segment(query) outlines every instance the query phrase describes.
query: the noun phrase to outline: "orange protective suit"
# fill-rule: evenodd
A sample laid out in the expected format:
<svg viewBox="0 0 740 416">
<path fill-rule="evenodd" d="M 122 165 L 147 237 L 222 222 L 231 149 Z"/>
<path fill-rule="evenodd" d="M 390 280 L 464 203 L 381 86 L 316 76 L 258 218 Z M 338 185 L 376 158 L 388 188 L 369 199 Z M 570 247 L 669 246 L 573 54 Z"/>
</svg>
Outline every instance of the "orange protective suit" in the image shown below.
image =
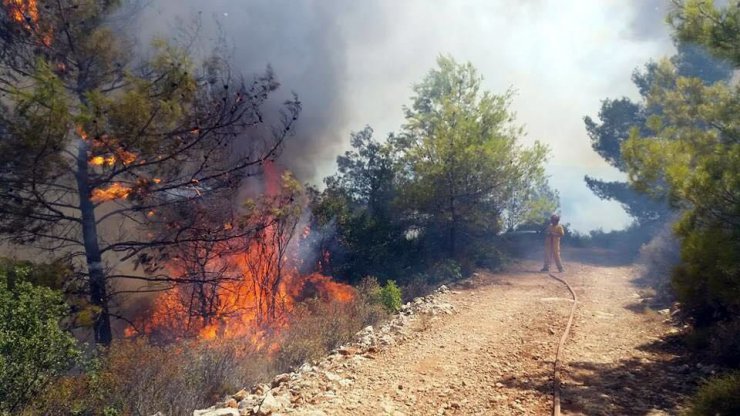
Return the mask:
<svg viewBox="0 0 740 416">
<path fill-rule="evenodd" d="M 563 271 L 564 269 L 562 265 L 560 254 L 560 240 L 564 233 L 564 229 L 562 225 L 558 224 L 551 224 L 546 228 L 545 249 L 545 255 L 543 271 L 549 270 L 550 264 L 554 261 L 559 271 Z"/>
</svg>

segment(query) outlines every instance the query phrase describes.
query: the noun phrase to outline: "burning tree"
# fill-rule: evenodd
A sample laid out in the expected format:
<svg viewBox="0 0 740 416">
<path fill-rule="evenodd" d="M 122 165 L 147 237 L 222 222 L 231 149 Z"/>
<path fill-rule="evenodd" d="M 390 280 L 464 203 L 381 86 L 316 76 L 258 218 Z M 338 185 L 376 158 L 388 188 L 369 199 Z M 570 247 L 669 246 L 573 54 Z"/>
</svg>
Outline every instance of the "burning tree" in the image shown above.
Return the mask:
<svg viewBox="0 0 740 416">
<path fill-rule="evenodd" d="M 258 173 L 265 162 L 276 158 L 301 109 L 297 97 L 284 103 L 274 128 L 267 128 L 262 108 L 278 84 L 270 70 L 248 82 L 232 75 L 226 62 L 217 55 L 196 66 L 186 48 L 156 40 L 149 59 L 139 59 L 131 53 L 131 41 L 111 28 L 107 20 L 119 7 L 119 1 L 95 0 L 2 0 L 0 11 L 0 232 L 14 243 L 30 245 L 64 256 L 79 268 L 98 316 L 94 322 L 95 341 L 104 344 L 111 343 L 111 283 L 114 279 L 135 278 L 172 284 L 172 278 L 155 274 L 144 277 L 120 272 L 119 263 L 132 258 L 152 270 L 169 255 L 166 248 L 188 243 L 207 254 L 209 246 L 254 234 L 253 223 L 201 222 L 197 215 L 159 216 L 173 209 L 193 207 L 195 201 L 232 200 L 244 177 Z"/>
<path fill-rule="evenodd" d="M 255 201 L 249 200 L 236 225 L 241 229 L 256 230 L 252 234 L 220 241 L 193 238 L 165 249 L 168 273 L 177 284 L 156 297 L 152 313 L 141 315 L 128 334 L 144 333 L 163 340 L 186 337 L 195 337 L 209 339 L 217 337 L 250 337 L 257 348 L 267 346 L 264 334 L 285 327 L 288 323 L 288 316 L 296 303 L 306 298 L 315 297 L 346 303 L 354 298 L 354 290 L 349 286 L 334 282 L 330 278 L 316 273 L 306 276 L 298 272 L 302 259 L 297 231 L 306 203 L 300 184 L 286 171 L 279 182 L 273 164 L 266 164 L 267 186 L 266 194 Z M 212 221 L 215 216 L 209 215 L 200 221 Z M 227 223 L 225 228 L 232 228 L 233 224 Z M 208 209 L 209 213 L 220 209 Z"/>
</svg>

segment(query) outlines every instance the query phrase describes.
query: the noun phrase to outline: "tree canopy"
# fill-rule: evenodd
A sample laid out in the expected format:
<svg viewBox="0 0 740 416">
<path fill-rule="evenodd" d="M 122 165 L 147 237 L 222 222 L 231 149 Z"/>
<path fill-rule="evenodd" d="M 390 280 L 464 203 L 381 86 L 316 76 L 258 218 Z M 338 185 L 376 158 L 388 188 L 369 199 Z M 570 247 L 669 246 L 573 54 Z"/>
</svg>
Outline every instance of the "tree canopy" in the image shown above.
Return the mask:
<svg viewBox="0 0 740 416">
<path fill-rule="evenodd" d="M 437 64 L 414 89 L 415 94 L 410 107 L 405 108 L 406 121 L 398 140 L 403 154 L 404 174 L 402 186 L 405 206 L 415 212 L 421 227 L 441 238 L 450 258 L 460 258 L 460 245 L 485 233 L 494 234 L 500 231 L 507 202 L 513 197 L 517 188 L 531 188 L 544 177 L 544 164 L 548 149 L 538 142 L 529 150 L 519 143 L 524 130 L 515 124 L 515 114 L 509 109 L 513 93 L 509 91 L 501 95 L 496 95 L 482 89 L 482 78 L 470 63 L 460 64 L 446 56 L 439 56 Z"/>
<path fill-rule="evenodd" d="M 667 194 L 672 204 L 682 209 L 683 215 L 675 230 L 682 239 L 682 264 L 674 275 L 674 287 L 699 326 L 708 326 L 719 322 L 736 319 L 740 314 L 740 266 L 737 255 L 740 250 L 740 109 L 740 85 L 726 80 L 708 83 L 698 78 L 682 76 L 675 63 L 666 60 L 657 64 L 652 85 L 646 103 L 648 109 L 654 109 L 646 122 L 649 132 L 633 129 L 622 149 L 631 182 L 644 192 Z M 706 45 L 716 56 L 733 59 L 732 64 L 737 69 L 740 64 L 736 49 L 740 43 L 740 26 L 737 2 L 733 2 L 724 9 L 716 9 L 711 1 L 688 1 L 680 3 L 671 16 L 678 38 Z"/>
<path fill-rule="evenodd" d="M 649 106 L 647 102 L 653 88 L 660 87 L 658 73 L 660 64 L 650 61 L 642 70 L 633 71 L 632 79 L 641 96 L 641 100 L 637 102 L 625 97 L 603 100 L 596 121 L 588 116 L 584 117 L 587 132 L 594 150 L 612 166 L 626 173 L 627 167 L 620 147 L 628 139 L 632 130 L 636 129 L 643 135 L 650 134 L 646 122 L 651 115 L 660 114 L 663 110 L 658 106 Z M 647 238 L 653 229 L 665 219 L 669 213 L 669 208 L 664 196 L 656 193 L 650 196 L 638 192 L 626 182 L 614 181 L 610 182 L 587 176 L 585 180 L 590 189 L 600 198 L 618 201 L 625 210 L 645 231 Z M 729 79 L 732 74 L 732 66 L 726 61 L 712 56 L 699 45 L 680 41 L 677 45 L 677 54 L 669 60 L 678 76 L 696 78 L 707 84 Z"/>
<path fill-rule="evenodd" d="M 557 207 L 557 196 L 548 186 L 544 171 L 547 148 L 538 142 L 529 148 L 520 143 L 524 130 L 515 124 L 515 117 L 510 108 L 513 92 L 496 95 L 482 89 L 482 78 L 470 63 L 462 64 L 447 56 L 440 56 L 435 67 L 415 87 L 410 106 L 404 109 L 406 120 L 400 131 L 383 142 L 374 139 L 370 127 L 352 135 L 351 142 L 353 149 L 338 158 L 338 173 L 325 179 L 327 188 L 314 198 L 313 215 L 320 227 L 335 227 L 336 234 L 322 244 L 323 249 L 331 254 L 332 272 L 355 278 L 370 274 L 385 278 L 401 275 L 411 276 L 446 258 L 472 265 L 486 256 L 496 257 L 492 243 L 501 231 L 513 229 L 527 222 L 539 223 Z"/>
<path fill-rule="evenodd" d="M 192 219 L 163 215 L 171 206 L 190 207 L 212 198 L 231 199 L 244 177 L 258 173 L 263 163 L 276 158 L 301 109 L 297 98 L 285 103 L 272 130 L 267 123 L 261 107 L 279 85 L 270 69 L 250 80 L 235 75 L 222 57 L 215 55 L 201 62 L 193 62 L 185 42 L 153 41 L 149 57 L 134 56 L 129 38 L 109 27 L 108 18 L 119 8 L 119 1 L 87 0 L 40 2 L 33 9 L 23 2 L 3 2 L 0 11 L 0 178 L 0 233 L 16 243 L 32 245 L 67 258 L 87 285 L 91 303 L 100 309 L 94 326 L 96 341 L 106 344 L 111 341 L 110 317 L 111 281 L 127 277 L 118 266 L 122 259 L 135 259 L 140 263 L 149 263 L 166 254 L 164 249 L 196 234 L 184 232 L 200 224 Z M 254 231 L 233 227 L 225 231 L 222 223 L 211 233 L 196 233 L 209 239 L 227 239 Z"/>
</svg>

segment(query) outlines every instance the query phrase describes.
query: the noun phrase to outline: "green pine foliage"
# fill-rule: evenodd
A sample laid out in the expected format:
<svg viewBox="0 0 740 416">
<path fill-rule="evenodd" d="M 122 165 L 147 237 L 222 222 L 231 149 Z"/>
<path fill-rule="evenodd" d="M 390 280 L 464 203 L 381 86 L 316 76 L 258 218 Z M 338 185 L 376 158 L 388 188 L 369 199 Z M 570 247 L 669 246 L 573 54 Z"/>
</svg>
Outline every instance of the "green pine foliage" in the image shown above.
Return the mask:
<svg viewBox="0 0 740 416">
<path fill-rule="evenodd" d="M 740 84 L 724 80 L 708 83 L 697 77 L 684 76 L 673 61 L 664 60 L 655 65 L 647 98 L 647 108 L 650 115 L 646 122 L 647 132 L 633 129 L 628 140 L 621 145 L 632 185 L 645 192 L 666 195 L 673 206 L 680 209 L 683 213 L 674 230 L 681 241 L 681 263 L 673 277 L 673 287 L 697 328 L 697 335 L 709 338 L 696 345 L 712 346 L 714 356 L 728 365 L 738 365 L 738 359 L 723 359 L 735 356 L 737 342 L 732 342 L 740 316 L 740 186 Z M 737 0 L 722 9 L 717 8 L 712 0 L 686 0 L 678 3 L 669 18 L 680 40 L 705 46 L 718 57 L 728 60 L 736 70 L 740 66 L 738 47 L 740 43 L 740 17 Z"/>
</svg>

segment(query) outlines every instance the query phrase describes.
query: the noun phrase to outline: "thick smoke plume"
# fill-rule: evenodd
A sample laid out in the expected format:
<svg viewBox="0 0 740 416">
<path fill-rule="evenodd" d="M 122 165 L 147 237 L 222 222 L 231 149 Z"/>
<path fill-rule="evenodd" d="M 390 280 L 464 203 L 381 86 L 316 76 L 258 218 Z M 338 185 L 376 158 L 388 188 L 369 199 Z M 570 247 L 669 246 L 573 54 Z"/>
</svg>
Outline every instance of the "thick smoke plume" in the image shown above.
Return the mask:
<svg viewBox="0 0 740 416">
<path fill-rule="evenodd" d="M 264 0 L 239 1 L 233 0 L 157 0 L 147 4 L 140 11 L 137 23 L 140 44 L 145 45 L 152 36 L 170 37 L 198 29 L 199 44 L 205 50 L 218 46 L 221 40 L 225 40 L 226 54 L 234 71 L 247 77 L 264 72 L 268 64 L 274 71 L 281 86 L 273 103 L 276 111 L 282 101 L 295 92 L 303 103 L 303 110 L 295 134 L 285 148 L 279 162 L 291 169 L 302 180 L 315 181 L 328 172 L 317 170 L 330 166 L 341 149 L 337 147 L 346 140 L 344 132 L 347 120 L 348 90 L 351 86 L 346 85 L 347 60 L 345 55 L 346 47 L 339 25 L 339 17 L 352 15 L 351 2 Z"/>
</svg>

